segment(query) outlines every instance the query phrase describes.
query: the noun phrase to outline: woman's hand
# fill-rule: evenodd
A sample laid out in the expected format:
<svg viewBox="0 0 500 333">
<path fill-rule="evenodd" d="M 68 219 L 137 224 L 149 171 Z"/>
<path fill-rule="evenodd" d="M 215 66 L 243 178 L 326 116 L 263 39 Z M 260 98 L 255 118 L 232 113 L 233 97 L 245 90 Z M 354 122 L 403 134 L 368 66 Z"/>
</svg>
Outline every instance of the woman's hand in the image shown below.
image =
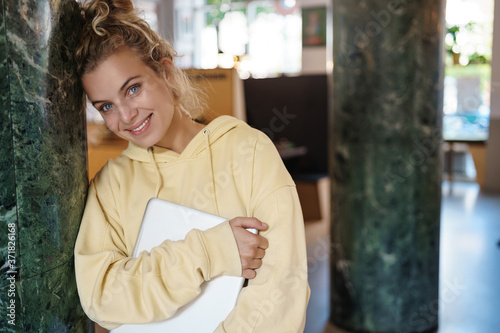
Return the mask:
<svg viewBox="0 0 500 333">
<path fill-rule="evenodd" d="M 250 217 L 237 217 L 229 221 L 231 227 L 238 246 L 242 268 L 242 277 L 249 279 L 255 278 L 256 274 L 255 269 L 256 269 L 262 266 L 262 259 L 265 255 L 265 251 L 269 245 L 267 239 L 246 229 L 267 230 L 268 225 L 260 221 L 256 218 Z"/>
</svg>

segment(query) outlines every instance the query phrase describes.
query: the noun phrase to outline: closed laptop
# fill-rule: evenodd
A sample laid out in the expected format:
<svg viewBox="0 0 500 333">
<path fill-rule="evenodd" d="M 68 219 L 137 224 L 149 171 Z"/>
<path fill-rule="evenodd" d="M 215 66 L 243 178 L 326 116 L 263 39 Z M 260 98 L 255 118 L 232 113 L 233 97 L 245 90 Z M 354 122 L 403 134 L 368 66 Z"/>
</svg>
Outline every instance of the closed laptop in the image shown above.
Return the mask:
<svg viewBox="0 0 500 333">
<path fill-rule="evenodd" d="M 212 333 L 217 327 L 228 315 L 235 306 L 240 292 L 244 282 L 244 278 L 231 276 L 219 276 L 202 284 L 200 294 L 192 301 L 179 309 L 175 315 L 167 320 L 155 323 L 136 325 L 123 325 L 111 331 L 113 333 L 130 333 L 143 332 L 154 333 L 159 332 L 166 333 Z M 206 230 L 228 219 L 159 199 L 153 198 L 148 202 L 133 255 L 135 258 L 143 251 L 149 251 L 167 239 L 175 241 L 184 239 L 187 233 L 193 229 Z"/>
</svg>

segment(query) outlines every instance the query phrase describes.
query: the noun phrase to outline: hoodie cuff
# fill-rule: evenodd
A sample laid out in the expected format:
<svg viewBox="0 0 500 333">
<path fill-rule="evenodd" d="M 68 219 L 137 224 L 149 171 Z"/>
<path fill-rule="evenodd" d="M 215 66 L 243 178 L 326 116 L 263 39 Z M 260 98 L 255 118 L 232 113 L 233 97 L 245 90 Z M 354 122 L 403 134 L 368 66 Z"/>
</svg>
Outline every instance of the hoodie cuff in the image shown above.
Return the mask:
<svg viewBox="0 0 500 333">
<path fill-rule="evenodd" d="M 210 271 L 208 272 L 207 281 L 219 275 L 240 276 L 242 275 L 242 271 L 241 262 L 238 249 L 234 235 L 228 221 L 225 221 L 214 227 L 199 233 L 208 255 L 209 267 Z"/>
</svg>

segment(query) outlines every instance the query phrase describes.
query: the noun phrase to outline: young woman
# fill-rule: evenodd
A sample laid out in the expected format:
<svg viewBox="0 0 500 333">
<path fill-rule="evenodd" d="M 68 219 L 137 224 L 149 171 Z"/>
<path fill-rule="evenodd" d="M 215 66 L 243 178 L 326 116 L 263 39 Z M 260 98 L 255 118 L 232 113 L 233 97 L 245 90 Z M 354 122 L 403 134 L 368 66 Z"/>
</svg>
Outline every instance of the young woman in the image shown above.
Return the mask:
<svg viewBox="0 0 500 333">
<path fill-rule="evenodd" d="M 131 142 L 122 156 L 109 162 L 91 182 L 86 206 L 75 249 L 76 276 L 81 303 L 88 316 L 102 326 L 111 329 L 123 324 L 136 324 L 154 322 L 168 318 L 200 292 L 200 285 L 218 275 L 242 276 L 250 280 L 239 296 L 237 305 L 215 332 L 302 332 L 305 322 L 305 312 L 309 295 L 303 219 L 295 187 L 272 142 L 264 134 L 229 116 L 222 116 L 206 123 L 198 94 L 181 71 L 174 66 L 175 50 L 135 14 L 130 0 L 94 0 L 83 5 L 82 11 L 85 21 L 80 44 L 76 51 L 78 69 L 87 97 L 103 117 L 108 128 L 117 135 Z M 192 230 L 183 241 L 175 242 L 167 241 L 135 258 L 131 258 L 147 202 L 152 196 L 228 218 L 226 222 L 205 231 Z M 261 235 L 254 235 L 244 228 L 256 228 Z"/>
</svg>

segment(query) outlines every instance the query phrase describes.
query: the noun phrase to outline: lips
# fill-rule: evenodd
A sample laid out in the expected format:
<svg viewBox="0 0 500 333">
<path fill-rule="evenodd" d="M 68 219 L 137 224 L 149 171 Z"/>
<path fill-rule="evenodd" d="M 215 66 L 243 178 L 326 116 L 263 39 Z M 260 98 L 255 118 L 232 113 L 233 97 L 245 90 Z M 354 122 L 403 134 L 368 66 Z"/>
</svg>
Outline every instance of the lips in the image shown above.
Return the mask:
<svg viewBox="0 0 500 333">
<path fill-rule="evenodd" d="M 137 135 L 137 134 L 141 134 L 147 130 L 149 126 L 150 120 L 152 116 L 152 114 L 150 114 L 142 123 L 135 127 L 128 129 L 131 133 Z"/>
</svg>

